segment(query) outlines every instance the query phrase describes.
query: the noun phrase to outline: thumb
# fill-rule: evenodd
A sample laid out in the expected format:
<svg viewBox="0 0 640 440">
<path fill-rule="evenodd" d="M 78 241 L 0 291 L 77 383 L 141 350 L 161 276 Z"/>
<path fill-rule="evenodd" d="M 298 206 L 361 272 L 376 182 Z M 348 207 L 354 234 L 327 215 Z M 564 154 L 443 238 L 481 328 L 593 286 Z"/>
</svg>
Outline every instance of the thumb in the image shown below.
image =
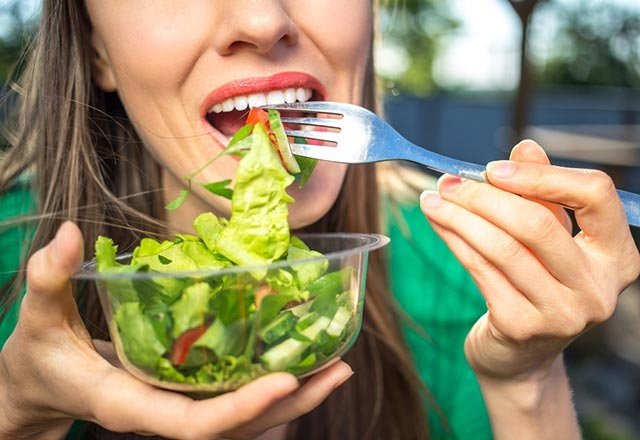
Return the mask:
<svg viewBox="0 0 640 440">
<path fill-rule="evenodd" d="M 539 146 L 535 141 L 529 140 L 524 140 L 515 146 L 512 150 L 510 156 L 510 160 L 521 162 L 528 162 L 542 164 L 550 164 L 548 157 L 542 147 Z"/>
<path fill-rule="evenodd" d="M 67 221 L 61 225 L 52 241 L 32 255 L 27 265 L 27 292 L 24 298 L 21 310 L 21 315 L 34 316 L 38 325 L 54 325 L 70 318 L 80 319 L 72 293 L 70 278 L 79 268 L 83 259 L 83 238 L 80 230 L 74 222 Z"/>
<path fill-rule="evenodd" d="M 510 156 L 510 160 L 520 162 L 526 162 L 546 165 L 551 164 L 547 155 L 543 148 L 534 141 L 530 140 L 524 140 L 513 148 Z M 541 204 L 551 211 L 554 215 L 567 231 L 571 232 L 573 227 L 571 220 L 565 209 L 563 207 L 556 204 L 540 200 L 534 200 Z"/>
</svg>

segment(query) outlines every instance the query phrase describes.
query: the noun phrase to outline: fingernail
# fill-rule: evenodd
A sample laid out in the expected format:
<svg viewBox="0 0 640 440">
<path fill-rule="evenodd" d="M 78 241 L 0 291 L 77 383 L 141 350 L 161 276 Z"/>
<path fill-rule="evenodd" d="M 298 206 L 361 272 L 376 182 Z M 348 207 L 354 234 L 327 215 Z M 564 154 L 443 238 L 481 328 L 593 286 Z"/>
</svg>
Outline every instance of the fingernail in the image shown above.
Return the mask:
<svg viewBox="0 0 640 440">
<path fill-rule="evenodd" d="M 440 194 L 436 191 L 427 190 L 421 193 L 420 199 L 420 203 L 423 208 L 436 208 L 442 204 L 442 199 Z"/>
<path fill-rule="evenodd" d="M 515 162 L 511 161 L 501 160 L 503 161 L 494 161 L 487 164 L 486 168 L 489 173 L 497 177 L 507 178 L 512 176 L 516 172 L 517 166 Z"/>
<path fill-rule="evenodd" d="M 462 181 L 462 178 L 455 176 L 445 174 L 439 179 L 437 185 L 439 191 L 444 192 L 448 192 L 448 193 L 452 192 L 459 186 Z"/>
<path fill-rule="evenodd" d="M 335 384 L 333 388 L 334 390 L 338 388 L 351 378 L 354 374 L 354 373 L 353 369 L 350 373 L 350 374 L 344 376 L 340 381 Z"/>
</svg>

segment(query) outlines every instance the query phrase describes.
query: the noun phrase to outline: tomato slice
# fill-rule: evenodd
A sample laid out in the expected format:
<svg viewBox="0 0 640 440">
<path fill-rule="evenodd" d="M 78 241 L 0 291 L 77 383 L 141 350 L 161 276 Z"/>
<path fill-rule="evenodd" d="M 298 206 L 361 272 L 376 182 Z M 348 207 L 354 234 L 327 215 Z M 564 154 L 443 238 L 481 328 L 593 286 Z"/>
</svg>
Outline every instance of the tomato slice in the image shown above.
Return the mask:
<svg viewBox="0 0 640 440">
<path fill-rule="evenodd" d="M 187 358 L 190 349 L 194 342 L 206 331 L 207 328 L 204 324 L 200 326 L 186 331 L 175 340 L 171 355 L 171 360 L 172 364 L 178 366 L 184 364 Z"/>
<path fill-rule="evenodd" d="M 262 124 L 269 133 L 271 131 L 270 128 L 268 113 L 264 110 L 258 107 L 253 107 L 250 111 L 245 124 L 250 124 L 254 125 L 258 123 Z"/>
</svg>

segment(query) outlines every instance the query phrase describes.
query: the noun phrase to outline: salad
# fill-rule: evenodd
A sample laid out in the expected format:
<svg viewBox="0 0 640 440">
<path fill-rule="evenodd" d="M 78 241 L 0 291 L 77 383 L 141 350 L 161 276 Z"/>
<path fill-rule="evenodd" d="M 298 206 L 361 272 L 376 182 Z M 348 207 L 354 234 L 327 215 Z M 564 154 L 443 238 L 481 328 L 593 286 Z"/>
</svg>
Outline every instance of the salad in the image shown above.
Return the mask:
<svg viewBox="0 0 640 440">
<path fill-rule="evenodd" d="M 232 200 L 231 217 L 227 220 L 209 212 L 199 215 L 192 223 L 197 235 L 179 234 L 172 240 L 158 241 L 152 238 L 143 238 L 125 263 L 117 254 L 118 249 L 111 239 L 101 236 L 95 243 L 96 268 L 99 272 L 117 274 L 100 281 L 109 292 L 108 306 L 112 317 L 109 323 L 117 350 L 134 367 L 161 382 L 198 385 L 216 385 L 230 390 L 271 371 L 286 371 L 301 375 L 316 369 L 347 343 L 356 325 L 355 294 L 352 284 L 353 267 L 331 268 L 327 258 L 310 248 L 299 238 L 291 234 L 288 222 L 288 204 L 294 202 L 285 189 L 296 181 L 303 186 L 311 173 L 316 161 L 293 157 L 278 112 L 253 108 L 245 126 L 239 130 L 222 153 L 241 156 L 234 181 L 226 181 L 203 184 L 209 191 Z M 190 186 L 166 209 L 176 209 L 188 195 L 196 173 L 187 178 Z M 131 272 L 144 272 L 146 277 L 126 277 Z M 226 270 L 235 266 L 249 266 L 248 270 Z"/>
</svg>

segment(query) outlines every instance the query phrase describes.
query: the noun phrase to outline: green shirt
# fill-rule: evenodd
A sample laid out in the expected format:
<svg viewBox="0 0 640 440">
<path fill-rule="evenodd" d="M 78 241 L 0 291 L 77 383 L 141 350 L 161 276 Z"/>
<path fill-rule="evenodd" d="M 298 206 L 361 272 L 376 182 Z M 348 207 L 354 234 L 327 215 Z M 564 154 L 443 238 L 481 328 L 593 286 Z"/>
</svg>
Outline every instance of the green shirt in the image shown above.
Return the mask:
<svg viewBox="0 0 640 440">
<path fill-rule="evenodd" d="M 432 439 L 488 439 L 492 437 L 488 418 L 476 380 L 464 357 L 463 345 L 466 334 L 479 316 L 485 312 L 485 304 L 469 275 L 431 228 L 417 205 L 398 206 L 389 217 L 388 232 L 391 242 L 387 249 L 389 253 L 392 291 L 412 322 L 405 324 L 405 335 L 420 374 L 444 415 L 439 417 L 433 408 L 428 412 Z M 0 262 L 0 285 L 4 284 L 18 268 L 24 246 L 32 233 L 32 225 L 14 222 L 10 220 L 35 212 L 35 203 L 27 178 L 22 176 L 0 199 Z M 0 348 L 4 345 L 17 322 L 19 304 L 14 304 L 0 324 Z"/>
<path fill-rule="evenodd" d="M 389 210 L 388 233 L 392 241 L 387 249 L 389 257 L 391 289 L 410 321 L 404 327 L 407 342 L 414 358 L 418 372 L 433 396 L 442 415 L 438 416 L 433 407 L 429 411 L 430 431 L 433 439 L 465 439 L 483 440 L 492 438 L 490 423 L 477 381 L 464 356 L 464 341 L 467 334 L 479 317 L 486 312 L 486 303 L 470 276 L 441 239 L 435 234 L 417 204 L 401 205 Z"/>
</svg>

